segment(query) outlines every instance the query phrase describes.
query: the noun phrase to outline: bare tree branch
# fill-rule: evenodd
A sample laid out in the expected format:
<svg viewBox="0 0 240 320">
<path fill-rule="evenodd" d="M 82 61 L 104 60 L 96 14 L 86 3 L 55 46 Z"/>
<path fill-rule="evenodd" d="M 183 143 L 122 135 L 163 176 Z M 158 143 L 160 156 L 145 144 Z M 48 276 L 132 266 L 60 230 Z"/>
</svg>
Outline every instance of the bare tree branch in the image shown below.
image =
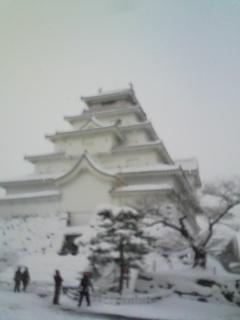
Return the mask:
<svg viewBox="0 0 240 320">
<path fill-rule="evenodd" d="M 168 215 L 162 211 L 161 204 L 158 199 L 149 203 L 145 209 L 146 213 L 155 218 L 156 220 L 149 224 L 146 225 L 150 227 L 159 224 L 160 224 L 178 232 L 188 243 L 190 248 L 194 251 L 194 262 L 193 266 L 202 265 L 204 268 L 206 264 L 206 259 L 207 245 L 211 239 L 214 233 L 214 228 L 235 206 L 240 205 L 240 178 L 227 181 L 223 181 L 213 184 L 206 185 L 203 191 L 205 195 L 213 196 L 213 198 L 217 199 L 218 205 L 213 208 L 208 207 L 203 210 L 202 208 L 202 213 L 208 220 L 208 225 L 206 229 L 207 234 L 201 242 L 195 237 L 187 227 L 186 220 L 188 215 L 190 215 L 193 204 L 193 198 L 181 197 L 181 195 L 174 195 L 174 200 L 179 212 L 185 212 L 185 216 L 177 217 L 176 223 L 171 222 Z M 156 219 L 156 217 L 161 217 L 160 219 Z M 194 209 L 197 209 L 196 205 Z"/>
</svg>

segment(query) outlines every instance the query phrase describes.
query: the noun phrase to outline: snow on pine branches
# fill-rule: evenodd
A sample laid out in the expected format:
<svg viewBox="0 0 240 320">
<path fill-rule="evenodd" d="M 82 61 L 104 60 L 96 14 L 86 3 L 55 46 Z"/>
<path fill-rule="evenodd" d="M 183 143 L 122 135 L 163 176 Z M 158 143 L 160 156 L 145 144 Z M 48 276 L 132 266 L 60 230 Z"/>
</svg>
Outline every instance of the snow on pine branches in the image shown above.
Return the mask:
<svg viewBox="0 0 240 320">
<path fill-rule="evenodd" d="M 142 227 L 142 214 L 129 207 L 120 207 L 106 206 L 100 208 L 97 212 L 97 217 L 95 222 L 96 236 L 91 240 L 90 247 L 90 254 L 89 259 L 94 271 L 96 275 L 100 275 L 101 270 L 108 265 L 113 264 L 120 270 L 120 276 L 119 291 L 121 292 L 123 278 L 124 274 L 131 268 L 141 269 L 143 266 L 143 256 L 148 253 L 150 249 L 151 238 L 145 233 Z"/>
</svg>

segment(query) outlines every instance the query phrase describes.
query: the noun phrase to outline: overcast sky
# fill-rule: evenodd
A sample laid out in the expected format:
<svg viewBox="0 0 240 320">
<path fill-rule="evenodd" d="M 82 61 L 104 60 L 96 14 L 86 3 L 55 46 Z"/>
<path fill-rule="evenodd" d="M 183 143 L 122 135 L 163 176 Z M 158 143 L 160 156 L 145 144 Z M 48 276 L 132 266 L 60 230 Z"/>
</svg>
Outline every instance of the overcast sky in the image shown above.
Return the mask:
<svg viewBox="0 0 240 320">
<path fill-rule="evenodd" d="M 198 157 L 202 180 L 210 180 L 216 177 L 240 174 L 240 87 L 240 0 L 177 0 L 173 1 L 169 0 L 85 0 L 0 0 L 0 152 L 0 180 L 31 173 L 32 166 L 22 159 L 25 154 L 45 153 L 53 150 L 51 143 L 44 139 L 44 135 L 58 130 L 70 128 L 63 121 L 63 115 L 78 114 L 82 108 L 81 95 L 95 94 L 100 86 L 105 90 L 125 87 L 132 81 L 139 100 L 173 158 Z"/>
</svg>

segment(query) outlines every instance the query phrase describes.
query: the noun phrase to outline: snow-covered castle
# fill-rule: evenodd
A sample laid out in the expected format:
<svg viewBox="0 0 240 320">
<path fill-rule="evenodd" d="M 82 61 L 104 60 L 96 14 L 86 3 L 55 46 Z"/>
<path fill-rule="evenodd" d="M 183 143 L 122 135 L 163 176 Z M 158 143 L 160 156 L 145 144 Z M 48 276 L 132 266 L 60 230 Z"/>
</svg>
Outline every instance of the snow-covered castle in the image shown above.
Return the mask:
<svg viewBox="0 0 240 320">
<path fill-rule="evenodd" d="M 43 215 L 64 212 L 68 213 L 70 225 L 86 225 L 94 215 L 98 206 L 102 204 L 125 205 L 136 207 L 142 199 L 157 198 L 169 211 L 175 206 L 173 195 L 180 194 L 196 201 L 196 191 L 201 185 L 197 163 L 195 159 L 187 159 L 174 161 L 169 154 L 164 144 L 152 126 L 136 97 L 134 91 L 132 87 L 126 89 L 109 92 L 102 92 L 93 96 L 81 97 L 87 107 L 80 115 L 64 117 L 73 127 L 71 131 L 58 132 L 46 136 L 54 145 L 53 153 L 25 156 L 25 159 L 34 165 L 34 172 L 30 175 L 15 179 L 0 182 L 0 186 L 6 190 L 6 194 L 0 198 L 0 216 Z M 189 222 L 193 228 L 197 229 L 194 217 L 194 207 L 186 209 L 183 204 L 180 210 L 187 212 Z"/>
</svg>

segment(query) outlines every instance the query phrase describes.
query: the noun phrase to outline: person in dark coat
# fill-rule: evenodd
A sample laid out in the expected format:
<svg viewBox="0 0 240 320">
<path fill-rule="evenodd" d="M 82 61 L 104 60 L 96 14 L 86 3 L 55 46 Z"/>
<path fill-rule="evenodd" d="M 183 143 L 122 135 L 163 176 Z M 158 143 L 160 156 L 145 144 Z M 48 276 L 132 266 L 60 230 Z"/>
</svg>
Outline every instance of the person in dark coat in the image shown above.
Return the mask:
<svg viewBox="0 0 240 320">
<path fill-rule="evenodd" d="M 83 277 L 80 282 L 80 288 L 79 301 L 78 306 L 80 307 L 82 303 L 83 298 L 85 297 L 86 299 L 87 305 L 89 306 L 91 305 L 89 292 L 89 288 L 90 286 L 93 291 L 93 287 L 90 279 L 90 275 L 88 273 L 84 273 Z"/>
<path fill-rule="evenodd" d="M 57 305 L 59 304 L 59 300 L 62 286 L 63 279 L 62 278 L 59 270 L 55 270 L 54 279 L 55 287 L 54 289 L 54 293 L 53 304 L 57 304 Z"/>
<path fill-rule="evenodd" d="M 14 278 L 14 292 L 20 292 L 21 276 L 22 276 L 21 272 L 21 268 L 19 266 L 15 273 Z"/>
<path fill-rule="evenodd" d="M 23 287 L 23 291 L 26 291 L 28 285 L 30 281 L 30 276 L 28 268 L 26 267 L 22 273 L 21 275 L 21 279 Z"/>
</svg>

